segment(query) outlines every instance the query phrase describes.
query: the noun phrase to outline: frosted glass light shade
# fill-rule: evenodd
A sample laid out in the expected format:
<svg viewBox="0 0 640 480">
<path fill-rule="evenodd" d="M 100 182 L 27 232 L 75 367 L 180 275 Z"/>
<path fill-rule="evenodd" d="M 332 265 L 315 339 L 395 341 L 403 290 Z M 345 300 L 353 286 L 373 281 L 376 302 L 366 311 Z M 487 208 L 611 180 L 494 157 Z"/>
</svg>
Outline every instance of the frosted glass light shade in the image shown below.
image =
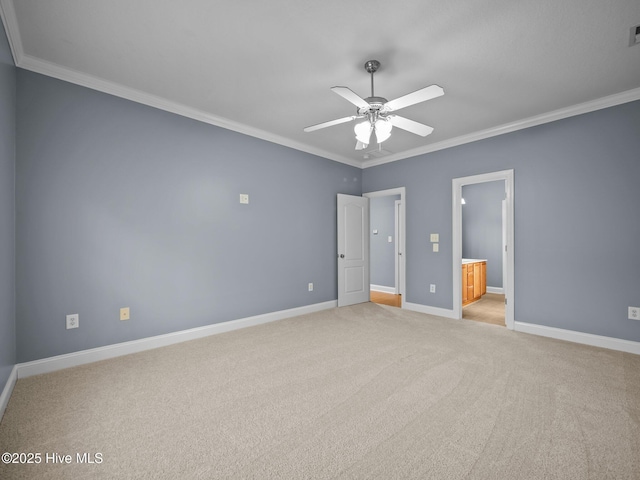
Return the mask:
<svg viewBox="0 0 640 480">
<path fill-rule="evenodd" d="M 364 144 L 369 144 L 371 133 L 373 127 L 368 120 L 363 122 L 359 123 L 354 126 L 354 130 L 356 137 L 358 141 Z"/>
<path fill-rule="evenodd" d="M 389 121 L 378 119 L 375 124 L 375 130 L 376 136 L 378 143 L 382 143 L 390 137 L 392 128 L 392 124 Z"/>
</svg>

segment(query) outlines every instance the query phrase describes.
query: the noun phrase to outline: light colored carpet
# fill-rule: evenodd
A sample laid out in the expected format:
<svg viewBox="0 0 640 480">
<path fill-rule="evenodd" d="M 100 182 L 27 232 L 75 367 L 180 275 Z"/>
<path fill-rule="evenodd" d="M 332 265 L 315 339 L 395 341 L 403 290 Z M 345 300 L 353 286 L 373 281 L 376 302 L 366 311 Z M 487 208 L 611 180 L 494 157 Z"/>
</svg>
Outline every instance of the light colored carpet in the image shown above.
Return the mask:
<svg viewBox="0 0 640 480">
<path fill-rule="evenodd" d="M 72 454 L 73 464 L 0 465 L 1 479 L 149 478 L 280 479 L 640 479 L 640 356 L 536 337 L 477 322 L 450 320 L 369 303 L 316 313 L 17 381 L 0 428 L 0 452 L 28 452 Z M 76 453 L 102 453 L 102 464 L 76 464 Z"/>
</svg>

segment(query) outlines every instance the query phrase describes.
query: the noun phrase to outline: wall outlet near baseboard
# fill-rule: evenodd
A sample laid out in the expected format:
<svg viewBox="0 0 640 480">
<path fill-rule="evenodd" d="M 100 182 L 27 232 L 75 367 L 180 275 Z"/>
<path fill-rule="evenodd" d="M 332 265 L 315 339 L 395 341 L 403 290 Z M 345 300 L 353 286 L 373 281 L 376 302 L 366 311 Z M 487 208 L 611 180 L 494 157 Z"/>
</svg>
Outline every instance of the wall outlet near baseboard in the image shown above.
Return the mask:
<svg viewBox="0 0 640 480">
<path fill-rule="evenodd" d="M 628 319 L 636 320 L 640 320 L 640 307 L 630 307 L 632 306 L 628 307 Z"/>
<path fill-rule="evenodd" d="M 308 290 L 309 292 L 313 291 L 314 287 L 313 283 L 309 283 L 308 286 Z"/>
<path fill-rule="evenodd" d="M 434 284 L 430 284 L 430 293 L 436 293 L 436 285 Z"/>
<path fill-rule="evenodd" d="M 79 327 L 79 314 L 69 314 L 71 315 L 66 315 L 66 329 L 74 329 Z"/>
<path fill-rule="evenodd" d="M 124 307 L 120 309 L 120 319 L 121 321 L 125 321 L 130 319 L 130 308 L 128 307 Z"/>
</svg>

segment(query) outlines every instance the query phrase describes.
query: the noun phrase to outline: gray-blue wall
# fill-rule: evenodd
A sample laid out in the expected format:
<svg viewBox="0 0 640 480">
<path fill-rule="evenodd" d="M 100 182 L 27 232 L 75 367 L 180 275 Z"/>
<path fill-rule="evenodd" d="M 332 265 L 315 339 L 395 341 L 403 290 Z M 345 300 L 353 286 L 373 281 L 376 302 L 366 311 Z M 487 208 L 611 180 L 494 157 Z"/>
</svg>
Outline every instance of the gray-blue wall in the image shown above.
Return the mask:
<svg viewBox="0 0 640 480">
<path fill-rule="evenodd" d="M 503 251 L 502 228 L 502 202 L 505 197 L 505 180 L 466 185 L 462 187 L 462 196 L 466 202 L 462 207 L 462 258 L 487 259 L 487 287 L 503 288 Z"/>
<path fill-rule="evenodd" d="M 640 101 L 361 171 L 351 167 L 25 71 L 14 69 L 5 41 L 0 48 L 0 100 L 2 104 L 0 191 L 0 385 L 4 384 L 14 363 L 335 299 L 336 289 L 335 193 L 355 194 L 403 186 L 407 188 L 407 302 L 452 309 L 451 210 L 451 178 L 513 168 L 515 172 L 515 318 L 520 321 L 640 341 L 640 323 L 627 320 L 627 306 L 640 304 L 636 278 L 640 263 L 637 245 L 640 240 L 639 192 Z M 80 329 L 68 331 L 63 327 L 65 314 L 80 313 Z M 440 233 L 440 253 L 432 253 L 428 234 Z M 132 320 L 119 322 L 118 308 L 131 306 Z M 238 194 L 250 194 L 250 205 L 239 205 Z M 437 284 L 437 294 L 428 294 L 429 283 Z M 315 292 L 307 292 L 307 282 L 314 282 Z"/>
<path fill-rule="evenodd" d="M 627 320 L 627 307 L 640 305 L 637 273 L 640 269 L 640 215 L 638 211 L 640 203 L 640 102 L 636 101 L 389 164 L 366 169 L 363 173 L 363 192 L 406 186 L 406 246 L 407 302 L 452 309 L 452 179 L 472 175 L 514 168 L 515 236 L 515 320 L 536 324 L 636 341 L 640 341 L 640 322 Z M 440 253 L 430 252 L 429 233 L 440 233 Z M 429 294 L 429 283 L 437 283 L 437 293 Z"/>
<path fill-rule="evenodd" d="M 2 22 L 0 22 L 0 394 L 3 389 L 16 362 L 15 327 L 15 137 L 16 71 Z"/>
<path fill-rule="evenodd" d="M 374 285 L 390 287 L 395 289 L 395 247 L 396 243 L 395 228 L 395 201 L 400 199 L 400 195 L 392 195 L 388 196 L 370 198 L 370 283 Z M 388 243 L 388 236 L 391 236 L 393 241 Z M 373 230 L 379 231 L 375 236 Z"/>
<path fill-rule="evenodd" d="M 19 362 L 337 299 L 336 238 L 336 193 L 361 194 L 361 170 L 349 166 L 19 69 L 18 80 L 16 194 L 17 214 L 17 350 Z M 79 313 L 80 329 L 65 330 L 65 314 Z M 131 321 L 119 322 L 119 307 L 131 307 Z M 240 193 L 250 194 L 250 204 L 239 204 Z M 314 282 L 314 292 L 308 292 L 307 283 Z"/>
<path fill-rule="evenodd" d="M 16 128 L 15 124 L 16 100 L 16 70 L 2 22 L 0 22 L 0 391 L 1 393 L 16 362 L 15 305 L 15 138 Z"/>
</svg>

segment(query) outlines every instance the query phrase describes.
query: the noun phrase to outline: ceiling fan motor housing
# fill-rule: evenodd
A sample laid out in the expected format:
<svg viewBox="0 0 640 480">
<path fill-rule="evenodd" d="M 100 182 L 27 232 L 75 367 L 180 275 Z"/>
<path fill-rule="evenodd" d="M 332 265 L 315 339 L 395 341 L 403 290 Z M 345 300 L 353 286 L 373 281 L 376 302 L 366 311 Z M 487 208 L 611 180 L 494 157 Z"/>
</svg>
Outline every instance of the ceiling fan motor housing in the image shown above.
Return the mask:
<svg viewBox="0 0 640 480">
<path fill-rule="evenodd" d="M 377 111 L 384 114 L 384 106 L 387 102 L 387 99 L 380 97 L 369 97 L 363 100 L 370 104 L 368 108 L 358 108 L 358 114 L 361 115 L 367 114 L 368 112 Z"/>
</svg>

